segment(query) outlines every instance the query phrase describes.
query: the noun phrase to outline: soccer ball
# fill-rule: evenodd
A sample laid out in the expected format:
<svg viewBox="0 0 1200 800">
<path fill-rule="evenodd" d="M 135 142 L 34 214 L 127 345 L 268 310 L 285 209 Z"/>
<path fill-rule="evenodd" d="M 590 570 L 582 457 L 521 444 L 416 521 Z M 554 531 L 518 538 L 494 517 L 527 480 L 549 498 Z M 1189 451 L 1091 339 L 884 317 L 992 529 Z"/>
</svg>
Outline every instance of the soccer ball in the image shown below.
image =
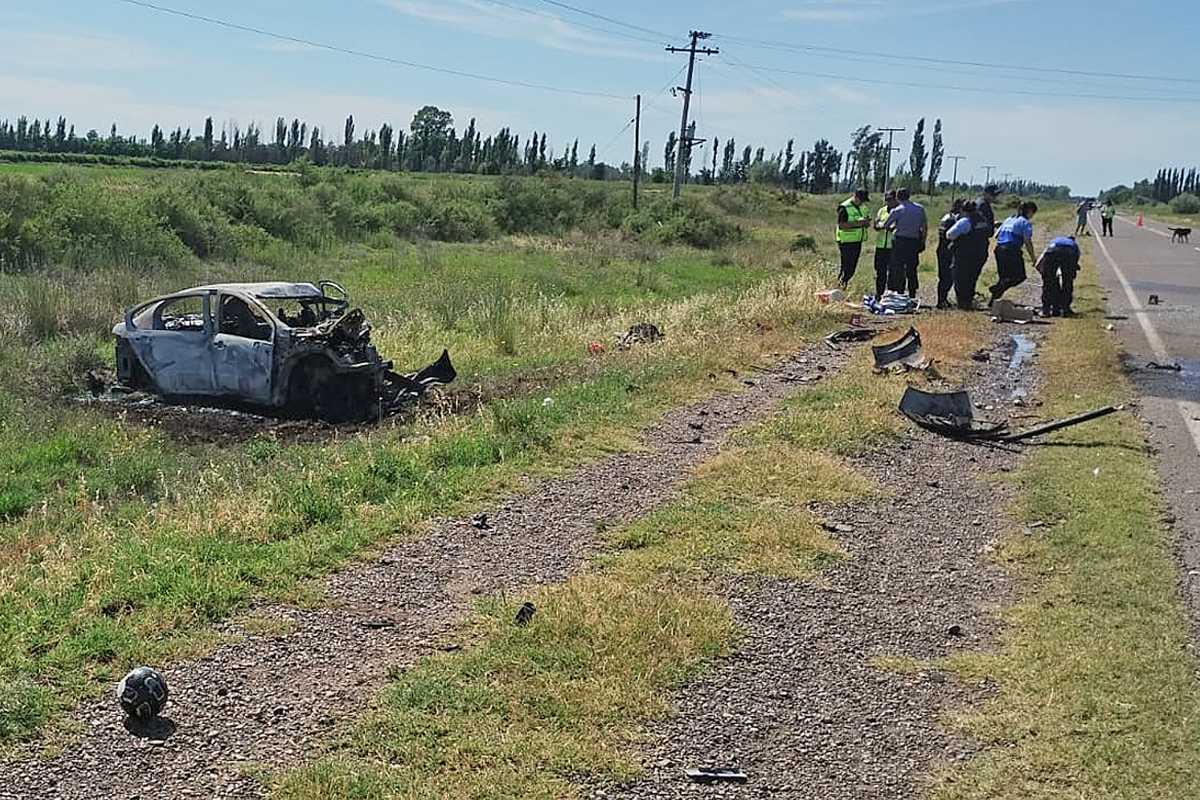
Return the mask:
<svg viewBox="0 0 1200 800">
<path fill-rule="evenodd" d="M 158 715 L 166 704 L 168 697 L 168 689 L 166 681 L 160 673 L 150 667 L 137 667 L 128 673 L 119 683 L 116 688 L 116 696 L 122 708 L 128 716 L 148 720 Z"/>
</svg>

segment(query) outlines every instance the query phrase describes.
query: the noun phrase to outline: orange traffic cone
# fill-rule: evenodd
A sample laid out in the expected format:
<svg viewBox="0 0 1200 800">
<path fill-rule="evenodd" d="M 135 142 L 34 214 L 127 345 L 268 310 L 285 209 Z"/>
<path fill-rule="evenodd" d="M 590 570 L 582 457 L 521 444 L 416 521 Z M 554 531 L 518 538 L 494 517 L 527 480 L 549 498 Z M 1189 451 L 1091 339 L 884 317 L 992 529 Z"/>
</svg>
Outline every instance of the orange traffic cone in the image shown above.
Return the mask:
<svg viewBox="0 0 1200 800">
<path fill-rule="evenodd" d="M 1137 220 L 1137 227 L 1141 228 L 1144 227 L 1144 212 L 1139 212 Z"/>
</svg>

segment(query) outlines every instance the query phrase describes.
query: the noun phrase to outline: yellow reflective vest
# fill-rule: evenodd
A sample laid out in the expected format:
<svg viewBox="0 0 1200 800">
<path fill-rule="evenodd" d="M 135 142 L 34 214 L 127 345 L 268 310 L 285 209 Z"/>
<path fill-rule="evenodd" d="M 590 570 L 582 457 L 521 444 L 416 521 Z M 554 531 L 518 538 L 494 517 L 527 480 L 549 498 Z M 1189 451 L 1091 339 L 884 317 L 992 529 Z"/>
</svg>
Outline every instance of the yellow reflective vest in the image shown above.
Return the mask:
<svg viewBox="0 0 1200 800">
<path fill-rule="evenodd" d="M 876 249 L 891 249 L 894 233 L 890 230 L 885 229 L 877 231 L 876 244 Z M 876 215 L 876 224 L 881 225 L 885 222 L 890 214 L 890 209 L 885 205 L 879 209 Z"/>
<path fill-rule="evenodd" d="M 848 243 L 860 243 L 866 240 L 867 228 L 853 228 L 845 230 L 838 226 L 836 233 L 836 239 L 839 244 Z M 846 210 L 848 221 L 852 223 L 866 218 L 862 208 L 854 203 L 853 198 L 844 201 L 840 206 Z"/>
</svg>

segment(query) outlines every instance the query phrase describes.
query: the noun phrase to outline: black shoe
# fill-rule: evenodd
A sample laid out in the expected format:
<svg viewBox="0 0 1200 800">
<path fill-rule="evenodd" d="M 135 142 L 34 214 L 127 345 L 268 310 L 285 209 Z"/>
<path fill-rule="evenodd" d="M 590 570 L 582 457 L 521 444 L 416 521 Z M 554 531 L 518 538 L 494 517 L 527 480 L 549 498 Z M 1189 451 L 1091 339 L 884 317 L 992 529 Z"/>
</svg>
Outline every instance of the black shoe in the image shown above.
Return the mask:
<svg viewBox="0 0 1200 800">
<path fill-rule="evenodd" d="M 1072 318 L 1077 316 L 1075 312 L 1071 308 L 1067 308 L 1060 311 L 1060 316 L 1067 318 Z"/>
<path fill-rule="evenodd" d="M 1048 307 L 1043 307 L 1041 314 L 1042 317 L 1047 318 L 1052 317 L 1056 315 L 1055 309 Z"/>
<path fill-rule="evenodd" d="M 950 307 L 949 303 L 945 300 L 939 300 L 936 305 L 936 310 L 948 310 Z"/>
</svg>

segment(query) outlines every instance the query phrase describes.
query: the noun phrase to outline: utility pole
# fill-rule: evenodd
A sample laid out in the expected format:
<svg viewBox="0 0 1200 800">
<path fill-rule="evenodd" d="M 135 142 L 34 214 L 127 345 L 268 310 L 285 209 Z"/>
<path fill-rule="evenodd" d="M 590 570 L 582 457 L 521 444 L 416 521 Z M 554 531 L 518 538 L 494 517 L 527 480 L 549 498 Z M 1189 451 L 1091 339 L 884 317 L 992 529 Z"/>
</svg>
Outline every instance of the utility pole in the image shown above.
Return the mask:
<svg viewBox="0 0 1200 800">
<path fill-rule="evenodd" d="M 952 203 L 956 199 L 957 191 L 957 175 L 959 163 L 960 161 L 965 159 L 967 157 L 959 156 L 949 156 L 949 158 L 954 161 L 954 166 L 952 184 Z"/>
<path fill-rule="evenodd" d="M 711 38 L 711 33 L 694 30 L 690 32 L 691 42 L 689 48 L 666 47 L 666 51 L 673 53 L 685 52 L 689 54 L 689 60 L 686 87 L 679 87 L 684 93 L 682 119 L 678 142 L 673 191 L 673 198 L 678 199 L 681 193 L 684 176 L 686 169 L 685 152 L 691 148 L 693 142 L 688 133 L 689 114 L 695 62 L 697 53 L 708 55 L 719 54 L 719 49 L 698 48 L 697 45 L 700 40 Z"/>
<path fill-rule="evenodd" d="M 886 193 L 890 180 L 890 166 L 891 154 L 893 150 L 900 151 L 896 148 L 893 148 L 893 137 L 895 132 L 904 132 L 905 128 L 881 128 L 876 128 L 876 132 L 887 132 L 889 137 L 888 140 L 884 181 L 883 191 Z"/>
<path fill-rule="evenodd" d="M 990 179 L 991 171 L 997 167 L 994 165 L 983 165 L 983 168 L 987 171 L 984 184 L 985 186 L 990 184 Z"/>
<path fill-rule="evenodd" d="M 634 155 L 633 166 L 634 164 L 633 189 L 633 207 L 636 211 L 638 207 L 638 192 L 641 168 L 640 160 L 641 156 L 640 129 L 641 103 L 641 96 L 639 93 L 636 97 L 635 128 Z"/>
<path fill-rule="evenodd" d="M 1010 178 L 1013 173 L 1004 173 L 1004 184 L 1003 184 L 1005 191 L 1008 191 L 1010 183 Z"/>
</svg>

